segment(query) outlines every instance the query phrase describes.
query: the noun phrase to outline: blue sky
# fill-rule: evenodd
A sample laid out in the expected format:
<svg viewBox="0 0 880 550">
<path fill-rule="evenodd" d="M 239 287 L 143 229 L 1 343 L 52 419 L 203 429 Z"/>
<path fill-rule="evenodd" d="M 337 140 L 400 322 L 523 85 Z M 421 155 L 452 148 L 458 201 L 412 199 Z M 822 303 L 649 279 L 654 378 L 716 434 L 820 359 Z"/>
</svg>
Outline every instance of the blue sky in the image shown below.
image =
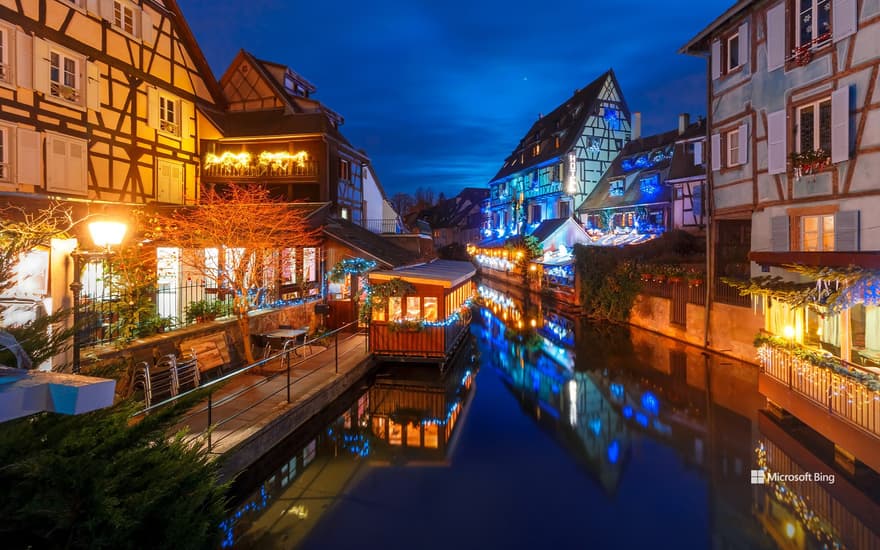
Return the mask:
<svg viewBox="0 0 880 550">
<path fill-rule="evenodd" d="M 265 0 L 234 2 L 226 0 L 178 0 L 218 80 L 239 49 L 246 49 L 260 58 L 285 64 L 317 85 L 315 97 L 346 117 L 342 132 L 356 146 L 367 151 L 389 196 L 426 186 L 450 196 L 467 186 L 485 186 L 540 113 L 547 113 L 608 68 L 614 68 L 631 111 L 643 112 L 643 133 L 661 132 L 676 127 L 678 112 L 705 115 L 705 60 L 677 54 L 678 48 L 729 7 L 733 0 L 671 0 L 662 3 L 632 0 L 558 0 L 546 2 L 483 0 L 387 0 L 316 2 Z"/>
</svg>

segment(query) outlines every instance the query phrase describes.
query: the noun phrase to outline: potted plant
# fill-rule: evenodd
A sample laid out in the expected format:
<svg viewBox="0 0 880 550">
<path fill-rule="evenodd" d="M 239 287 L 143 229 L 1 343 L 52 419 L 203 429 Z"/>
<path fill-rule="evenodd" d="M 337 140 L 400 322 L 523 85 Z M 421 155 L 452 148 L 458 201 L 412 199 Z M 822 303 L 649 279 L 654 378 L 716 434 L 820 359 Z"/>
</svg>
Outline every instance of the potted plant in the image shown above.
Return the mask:
<svg viewBox="0 0 880 550">
<path fill-rule="evenodd" d="M 794 177 L 798 179 L 804 175 L 808 175 L 817 173 L 830 164 L 830 153 L 823 149 L 818 149 L 797 153 L 792 153 L 789 157 L 792 167 Z"/>
<path fill-rule="evenodd" d="M 186 317 L 187 323 L 212 321 L 218 317 L 226 314 L 226 307 L 224 302 L 217 300 L 209 301 L 204 299 L 191 302 L 186 309 Z"/>
</svg>

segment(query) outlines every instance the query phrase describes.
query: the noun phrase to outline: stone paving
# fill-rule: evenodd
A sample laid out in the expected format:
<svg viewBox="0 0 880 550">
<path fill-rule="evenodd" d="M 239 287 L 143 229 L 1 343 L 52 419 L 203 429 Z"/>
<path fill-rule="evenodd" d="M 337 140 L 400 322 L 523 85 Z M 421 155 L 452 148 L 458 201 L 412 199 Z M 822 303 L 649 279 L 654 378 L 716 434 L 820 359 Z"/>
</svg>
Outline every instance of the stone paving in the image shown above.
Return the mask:
<svg viewBox="0 0 880 550">
<path fill-rule="evenodd" d="M 280 357 L 265 366 L 237 376 L 214 391 L 211 397 L 211 438 L 207 437 L 208 420 L 207 399 L 192 409 L 177 426 L 177 430 L 186 430 L 190 440 L 201 438 L 206 446 L 210 440 L 211 453 L 224 454 L 250 439 L 281 417 L 294 413 L 298 408 L 360 366 L 369 358 L 365 334 L 339 336 L 338 370 L 337 374 L 335 349 L 332 340 L 328 348 L 316 347 L 312 354 L 301 357 L 292 356 L 290 375 L 291 385 L 290 400 L 288 404 L 286 368 Z"/>
</svg>

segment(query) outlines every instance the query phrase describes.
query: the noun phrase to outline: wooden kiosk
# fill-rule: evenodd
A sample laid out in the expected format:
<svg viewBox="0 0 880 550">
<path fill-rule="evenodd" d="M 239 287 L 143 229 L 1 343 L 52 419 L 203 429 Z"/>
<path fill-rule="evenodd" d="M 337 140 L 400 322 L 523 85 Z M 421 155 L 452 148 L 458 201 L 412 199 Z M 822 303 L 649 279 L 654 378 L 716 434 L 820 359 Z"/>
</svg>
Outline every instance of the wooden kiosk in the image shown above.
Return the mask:
<svg viewBox="0 0 880 550">
<path fill-rule="evenodd" d="M 466 308 L 466 302 L 473 294 L 474 266 L 469 262 L 442 260 L 436 260 L 427 263 L 390 270 L 369 272 L 369 283 L 373 287 L 398 279 L 408 283 L 412 290 L 401 295 L 394 295 L 374 299 L 371 310 L 370 335 L 369 339 L 370 351 L 380 359 L 408 361 L 426 361 L 444 363 L 454 351 L 468 329 L 470 315 Z"/>
</svg>

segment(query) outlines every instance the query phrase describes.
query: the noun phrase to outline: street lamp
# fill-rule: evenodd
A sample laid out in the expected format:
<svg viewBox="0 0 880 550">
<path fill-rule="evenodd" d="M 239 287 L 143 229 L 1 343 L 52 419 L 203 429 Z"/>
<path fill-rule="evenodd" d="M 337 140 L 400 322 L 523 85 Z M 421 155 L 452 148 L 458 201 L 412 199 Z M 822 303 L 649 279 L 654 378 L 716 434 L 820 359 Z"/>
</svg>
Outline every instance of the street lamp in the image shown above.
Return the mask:
<svg viewBox="0 0 880 550">
<path fill-rule="evenodd" d="M 111 247 L 121 244 L 127 230 L 126 224 L 120 222 L 104 221 L 95 221 L 88 224 L 89 232 L 95 245 L 104 250 L 98 251 L 92 251 L 82 250 L 78 247 L 71 253 L 74 263 L 73 281 L 70 286 L 73 296 L 73 323 L 74 327 L 73 344 L 73 363 L 72 367 L 73 373 L 80 373 L 81 359 L 80 354 L 82 342 L 81 311 L 81 295 L 83 286 L 81 280 L 82 271 L 85 264 L 94 259 L 103 259 L 110 253 Z"/>
</svg>

